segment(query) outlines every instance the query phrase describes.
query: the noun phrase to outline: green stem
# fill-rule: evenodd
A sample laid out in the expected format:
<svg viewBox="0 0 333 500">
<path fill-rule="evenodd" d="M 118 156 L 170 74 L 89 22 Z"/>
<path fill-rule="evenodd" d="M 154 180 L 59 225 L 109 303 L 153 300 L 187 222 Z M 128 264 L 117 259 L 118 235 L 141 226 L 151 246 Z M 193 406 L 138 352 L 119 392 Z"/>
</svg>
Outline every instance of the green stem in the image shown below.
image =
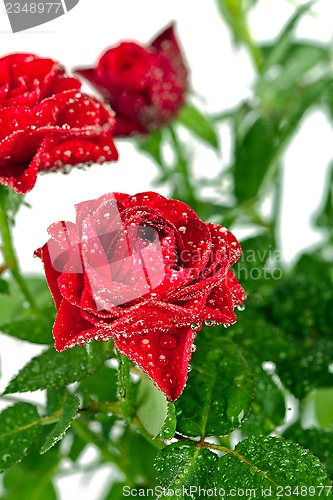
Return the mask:
<svg viewBox="0 0 333 500">
<path fill-rule="evenodd" d="M 133 385 L 131 379 L 130 371 L 131 367 L 131 363 L 127 357 L 117 351 L 118 367 L 118 373 L 117 371 L 118 378 L 117 382 L 118 390 L 118 398 L 120 403 L 123 416 L 127 423 L 131 423 L 134 415 L 134 402 Z"/>
<path fill-rule="evenodd" d="M 184 197 L 189 205 L 195 210 L 198 202 L 195 192 L 195 190 L 192 184 L 191 179 L 192 177 L 189 171 L 187 159 L 184 156 L 180 142 L 174 129 L 170 125 L 168 128 L 177 158 L 177 163 L 176 168 L 181 176 L 186 193 Z"/>
<path fill-rule="evenodd" d="M 0 232 L 2 240 L 2 250 L 5 263 L 19 287 L 23 295 L 29 304 L 31 309 L 36 313 L 38 313 L 38 309 L 31 293 L 21 273 L 13 244 L 11 228 L 8 216 L 8 208 L 7 203 L 8 195 L 6 191 L 2 190 L 0 194 Z"/>
</svg>

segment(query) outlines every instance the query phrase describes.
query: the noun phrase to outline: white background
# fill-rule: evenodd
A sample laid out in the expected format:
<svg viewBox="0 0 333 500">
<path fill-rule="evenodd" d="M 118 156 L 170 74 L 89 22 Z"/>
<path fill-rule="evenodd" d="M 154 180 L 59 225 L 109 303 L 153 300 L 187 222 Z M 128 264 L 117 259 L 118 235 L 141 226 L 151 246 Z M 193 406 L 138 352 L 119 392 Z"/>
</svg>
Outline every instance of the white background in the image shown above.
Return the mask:
<svg viewBox="0 0 333 500">
<path fill-rule="evenodd" d="M 0 10 L 0 39 L 1 55 L 12 52 L 31 52 L 58 60 L 70 70 L 74 66 L 93 65 L 102 51 L 124 39 L 131 39 L 146 43 L 173 19 L 177 22 L 177 28 L 191 71 L 192 88 L 206 99 L 208 111 L 217 112 L 232 108 L 249 95 L 254 74 L 245 50 L 235 52 L 232 46 L 228 31 L 220 20 L 213 0 L 80 0 L 79 4 L 67 14 L 45 25 L 22 33 L 12 34 L 2 3 Z M 42 272 L 41 261 L 32 257 L 33 251 L 47 240 L 46 228 L 54 221 L 73 219 L 73 203 L 98 197 L 106 192 L 119 191 L 134 193 L 149 189 L 157 171 L 147 158 L 138 154 L 130 143 L 124 141 L 117 143 L 121 159 L 117 163 L 93 167 L 87 172 L 75 170 L 66 177 L 60 174 L 39 176 L 35 189 L 26 197 L 33 209 L 21 209 L 15 231 L 15 241 L 24 271 Z M 319 235 L 311 226 L 310 220 L 321 199 L 328 164 L 332 158 L 332 129 L 324 113 L 318 111 L 307 116 L 285 157 L 283 212 L 281 230 L 284 257 L 290 261 L 299 250 L 319 240 Z M 292 3 L 285 0 L 260 0 L 259 5 L 250 17 L 254 40 L 273 40 L 294 9 Z M 302 21 L 297 31 L 297 36 L 327 42 L 332 39 L 333 0 L 319 0 L 312 14 Z M 103 473 L 83 482 L 81 476 L 77 475 L 57 481 L 61 500 L 71 500 L 73 496 L 84 499 L 97 500 L 111 470 L 105 469 Z M 3 375 L 0 390 L 5 386 L 8 380 L 38 349 L 25 343 L 17 343 L 2 335 L 0 339 Z M 195 161 L 197 171 L 217 168 L 217 161 L 209 151 L 201 149 Z M 225 163 L 228 155 L 228 135 L 222 146 Z M 164 195 L 168 190 L 158 189 Z"/>
</svg>

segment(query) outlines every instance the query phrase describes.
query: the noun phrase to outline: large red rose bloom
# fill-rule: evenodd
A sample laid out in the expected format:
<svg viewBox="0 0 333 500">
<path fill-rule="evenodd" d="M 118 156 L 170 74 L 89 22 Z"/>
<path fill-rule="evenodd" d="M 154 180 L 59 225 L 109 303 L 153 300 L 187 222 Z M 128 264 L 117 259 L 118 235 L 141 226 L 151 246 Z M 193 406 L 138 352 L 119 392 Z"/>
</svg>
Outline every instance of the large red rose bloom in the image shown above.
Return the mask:
<svg viewBox="0 0 333 500">
<path fill-rule="evenodd" d="M 115 193 L 76 206 L 76 222 L 58 222 L 49 228 L 50 240 L 35 253 L 44 261 L 46 277 L 57 308 L 57 315 L 53 330 L 56 348 L 60 351 L 92 339 L 101 340 L 115 339 L 115 346 L 146 372 L 171 401 L 176 399 L 184 389 L 194 339 L 203 321 L 233 324 L 236 320 L 233 307 L 242 304 L 245 294 L 230 268 L 241 255 L 241 249 L 235 237 L 223 227 L 201 221 L 193 210 L 183 202 L 167 199 L 153 191 L 132 196 Z"/>
<path fill-rule="evenodd" d="M 114 136 L 126 136 L 137 133 L 146 134 L 167 124 L 175 118 L 184 104 L 188 86 L 187 80 L 188 72 L 172 26 L 165 30 L 146 47 L 141 46 L 133 42 L 124 42 L 117 46 L 106 51 L 100 59 L 96 67 L 92 68 L 80 68 L 76 72 L 90 82 L 108 101 L 116 113 L 116 121 L 112 132 Z"/>
<path fill-rule="evenodd" d="M 112 111 L 96 99 L 80 93 L 81 83 L 77 78 L 67 76 L 61 65 L 51 59 L 40 58 L 32 54 L 17 53 L 0 58 L 0 184 L 10 186 L 18 193 L 22 194 L 32 189 L 35 185 L 38 172 L 59 169 L 65 166 L 99 163 L 118 159 L 118 155 L 111 136 L 110 130 L 114 120 Z"/>
</svg>

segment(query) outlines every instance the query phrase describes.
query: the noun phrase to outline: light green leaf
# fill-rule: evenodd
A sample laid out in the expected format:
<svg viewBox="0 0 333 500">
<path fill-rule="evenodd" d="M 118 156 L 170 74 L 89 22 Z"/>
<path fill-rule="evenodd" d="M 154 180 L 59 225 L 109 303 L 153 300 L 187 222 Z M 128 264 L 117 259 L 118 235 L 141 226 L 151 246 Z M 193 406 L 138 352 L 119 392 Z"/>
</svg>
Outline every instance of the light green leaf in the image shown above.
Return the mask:
<svg viewBox="0 0 333 500">
<path fill-rule="evenodd" d="M 191 363 L 192 369 L 185 389 L 181 397 L 176 401 L 177 421 L 177 429 L 183 434 L 193 436 L 201 436 L 226 435 L 239 426 L 246 417 L 249 412 L 254 391 L 254 383 L 250 368 L 237 347 L 227 339 L 222 337 L 223 333 L 212 331 L 208 332 L 201 331 L 197 338 L 197 350 Z"/>
<path fill-rule="evenodd" d="M 174 437 L 176 430 L 176 423 L 177 425 L 176 416 L 176 409 L 174 403 L 172 403 L 168 402 L 168 406 L 167 415 L 162 427 L 161 428 L 159 432 L 155 437 L 162 440 L 166 439 L 170 439 Z"/>
<path fill-rule="evenodd" d="M 237 139 L 236 144 L 234 170 L 235 194 L 238 200 L 242 202 L 253 199 L 257 196 L 258 192 L 271 165 L 276 153 L 277 143 L 277 137 L 275 129 L 271 121 L 267 117 L 259 116 L 246 132 L 242 139 Z"/>
<path fill-rule="evenodd" d="M 197 448 L 194 444 L 186 443 L 176 443 L 166 447 L 158 454 L 155 462 L 155 466 L 158 476 L 159 481 L 165 490 L 165 494 L 162 494 L 156 498 L 181 499 L 187 499 L 191 498 L 194 500 L 201 498 L 198 492 L 200 487 L 204 489 L 210 488 L 210 481 L 212 473 L 218 459 L 217 455 L 206 449 Z M 191 487 L 191 492 L 193 496 L 189 496 Z"/>
<path fill-rule="evenodd" d="M 38 435 L 40 427 L 39 424 L 39 417 L 35 406 L 27 403 L 18 403 L 10 407 L 4 409 L 0 414 L 0 472 L 5 470 L 23 458 L 28 452 Z"/>
<path fill-rule="evenodd" d="M 280 438 L 266 437 L 257 437 L 242 441 L 238 444 L 233 452 L 220 458 L 213 480 L 213 484 L 220 492 L 217 498 L 222 500 L 232 498 L 232 491 L 243 490 L 247 487 L 248 493 L 252 488 L 252 497 L 262 498 L 265 496 L 276 500 L 280 498 L 321 498 L 319 487 L 325 487 L 321 490 L 325 498 L 333 498 L 331 491 L 330 493 L 331 484 L 326 472 L 318 459 L 307 450 L 294 443 Z M 267 494 L 263 495 L 263 488 Z"/>
<path fill-rule="evenodd" d="M 70 426 L 76 414 L 77 414 L 80 402 L 78 397 L 69 395 L 65 401 L 60 419 L 50 432 L 40 450 L 41 455 L 46 452 L 51 448 L 59 441 L 63 438 L 67 430 Z"/>
<path fill-rule="evenodd" d="M 77 347 L 59 353 L 51 347 L 40 355 L 32 359 L 11 381 L 5 391 L 5 394 L 19 392 L 34 391 L 40 389 L 55 388 L 67 385 L 80 380 L 97 370 L 97 366 L 93 369 L 89 367 L 89 361 L 87 352 L 85 347 Z"/>
<path fill-rule="evenodd" d="M 314 399 L 315 403 L 315 411 L 316 417 L 320 426 L 328 428 L 333 431 L 333 387 L 329 387 L 325 388 L 319 388 L 315 391 L 315 395 Z"/>
<path fill-rule="evenodd" d="M 142 377 L 139 386 L 137 397 L 137 415 L 144 427 L 152 436 L 156 436 L 161 429 L 167 417 L 168 405 L 165 395 L 158 389 L 148 377 Z"/>
<path fill-rule="evenodd" d="M 177 119 L 177 123 L 178 122 L 189 130 L 200 139 L 215 149 L 219 148 L 218 138 L 213 126 L 213 122 L 212 122 L 200 111 L 193 105 L 187 103 L 183 108 Z"/>
</svg>

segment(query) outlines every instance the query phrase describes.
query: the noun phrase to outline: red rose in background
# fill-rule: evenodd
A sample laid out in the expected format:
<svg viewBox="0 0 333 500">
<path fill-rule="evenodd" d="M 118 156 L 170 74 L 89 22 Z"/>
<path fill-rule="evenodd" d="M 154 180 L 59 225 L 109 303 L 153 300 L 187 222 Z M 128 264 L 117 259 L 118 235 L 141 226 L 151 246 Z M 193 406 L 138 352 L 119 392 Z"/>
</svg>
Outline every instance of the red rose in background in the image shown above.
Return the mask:
<svg viewBox="0 0 333 500">
<path fill-rule="evenodd" d="M 55 223 L 49 228 L 50 240 L 35 253 L 44 261 L 46 277 L 57 308 L 57 315 L 53 330 L 56 349 L 60 351 L 91 339 L 102 340 L 114 339 L 116 346 L 147 373 L 170 400 L 176 399 L 184 389 L 193 340 L 203 321 L 229 323 L 235 323 L 234 307 L 241 304 L 245 298 L 244 291 L 230 269 L 241 255 L 241 249 L 235 237 L 223 227 L 201 221 L 193 210 L 183 202 L 167 199 L 153 191 L 132 196 L 116 193 L 76 205 L 76 223 L 66 222 Z"/>
<path fill-rule="evenodd" d="M 173 25 L 164 31 L 145 48 L 133 42 L 124 42 L 117 46 L 106 51 L 99 61 L 96 68 L 86 69 L 77 69 L 77 73 L 85 78 L 107 99 L 116 113 L 116 121 L 112 132 L 114 136 L 127 136 L 134 133 L 148 133 L 165 125 L 175 118 L 185 102 L 185 98 L 188 87 L 187 81 L 188 73 L 184 60 L 175 36 Z"/>
<path fill-rule="evenodd" d="M 114 119 L 111 111 L 96 99 L 80 93 L 81 84 L 78 79 L 67 76 L 63 68 L 57 62 L 30 54 L 17 53 L 0 58 L 0 184 L 11 186 L 19 194 L 25 193 L 33 188 L 38 172 L 57 169 L 69 165 L 100 163 L 117 159 L 118 155 L 111 136 L 110 131 Z"/>
</svg>

